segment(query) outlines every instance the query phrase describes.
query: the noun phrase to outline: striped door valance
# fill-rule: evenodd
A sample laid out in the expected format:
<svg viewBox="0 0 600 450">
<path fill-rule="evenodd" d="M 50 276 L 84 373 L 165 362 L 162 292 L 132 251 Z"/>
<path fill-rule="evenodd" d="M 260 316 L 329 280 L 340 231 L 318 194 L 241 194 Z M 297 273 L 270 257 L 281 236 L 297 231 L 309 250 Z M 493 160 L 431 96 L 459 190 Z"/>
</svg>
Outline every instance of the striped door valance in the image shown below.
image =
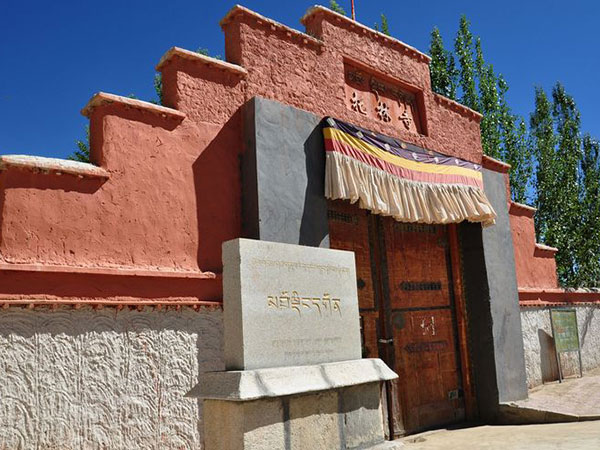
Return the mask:
<svg viewBox="0 0 600 450">
<path fill-rule="evenodd" d="M 464 221 L 479 222 L 486 226 L 493 224 L 496 215 L 483 190 L 481 167 L 474 163 L 404 144 L 393 138 L 377 133 L 331 118 L 327 118 L 324 127 L 326 162 L 325 196 L 330 199 L 346 199 L 353 203 L 358 201 L 361 208 L 367 209 L 376 214 L 391 216 L 401 222 L 433 223 L 437 224 L 456 223 Z"/>
</svg>

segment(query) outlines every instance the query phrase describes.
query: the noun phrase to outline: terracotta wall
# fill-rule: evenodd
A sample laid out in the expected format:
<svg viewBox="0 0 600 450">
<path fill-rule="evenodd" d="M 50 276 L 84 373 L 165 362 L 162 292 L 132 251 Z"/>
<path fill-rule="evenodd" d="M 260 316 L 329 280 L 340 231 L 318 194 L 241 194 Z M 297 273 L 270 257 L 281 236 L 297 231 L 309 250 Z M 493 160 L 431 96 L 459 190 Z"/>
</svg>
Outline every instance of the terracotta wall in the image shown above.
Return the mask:
<svg viewBox="0 0 600 450">
<path fill-rule="evenodd" d="M 509 212 L 513 236 L 518 284 L 520 288 L 557 288 L 558 284 L 555 259 L 556 249 L 536 243 L 534 217 L 535 209 L 511 201 Z"/>
<path fill-rule="evenodd" d="M 509 179 L 510 165 L 486 156 L 483 156 L 483 167 L 503 174 L 505 178 L 506 191 L 515 257 L 515 266 L 521 307 L 584 305 L 600 305 L 600 290 L 595 288 L 567 289 L 561 288 L 558 281 L 555 256 L 558 249 L 538 243 L 536 239 L 534 220 L 536 209 L 530 206 L 521 204 L 511 201 Z"/>
<path fill-rule="evenodd" d="M 479 114 L 431 92 L 427 56 L 409 46 L 323 8 L 313 8 L 303 19 L 308 35 L 272 21 L 242 7 L 235 6 L 221 23 L 225 34 L 227 63 L 180 49 L 172 49 L 160 60 L 165 108 L 136 100 L 99 93 L 82 112 L 91 119 L 91 160 L 107 173 L 105 177 L 89 176 L 81 166 L 70 171 L 50 169 L 36 161 L 20 166 L 0 161 L 0 299 L 50 301 L 60 299 L 102 301 L 194 302 L 220 300 L 220 243 L 241 235 L 240 159 L 243 152 L 242 106 L 254 96 L 263 96 L 321 115 L 330 115 L 448 154 L 480 163 L 482 154 L 479 132 Z M 349 103 L 344 64 L 351 64 L 415 96 L 422 128 L 421 134 L 352 110 Z"/>
</svg>

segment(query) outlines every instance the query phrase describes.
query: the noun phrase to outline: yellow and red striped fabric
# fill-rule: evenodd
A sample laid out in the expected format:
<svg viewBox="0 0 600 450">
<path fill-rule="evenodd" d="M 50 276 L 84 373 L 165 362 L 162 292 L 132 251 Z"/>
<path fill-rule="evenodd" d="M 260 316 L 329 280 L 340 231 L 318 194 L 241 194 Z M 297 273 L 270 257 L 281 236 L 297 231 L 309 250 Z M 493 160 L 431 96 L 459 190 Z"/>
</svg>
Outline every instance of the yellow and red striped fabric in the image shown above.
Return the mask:
<svg viewBox="0 0 600 450">
<path fill-rule="evenodd" d="M 481 165 L 428 150 L 331 118 L 326 118 L 323 129 L 326 157 L 325 196 L 331 199 L 347 199 L 376 214 L 391 216 L 398 221 L 428 223 L 457 223 L 465 220 L 481 223 L 485 226 L 493 225 L 496 215 L 484 192 Z"/>
<path fill-rule="evenodd" d="M 453 157 L 446 156 L 416 147 L 408 148 L 406 144 L 387 136 L 362 129 L 358 127 L 329 117 L 324 128 L 325 148 L 326 152 L 338 152 L 395 176 L 408 180 L 419 182 L 461 184 L 483 188 L 481 169 L 479 165 Z"/>
</svg>

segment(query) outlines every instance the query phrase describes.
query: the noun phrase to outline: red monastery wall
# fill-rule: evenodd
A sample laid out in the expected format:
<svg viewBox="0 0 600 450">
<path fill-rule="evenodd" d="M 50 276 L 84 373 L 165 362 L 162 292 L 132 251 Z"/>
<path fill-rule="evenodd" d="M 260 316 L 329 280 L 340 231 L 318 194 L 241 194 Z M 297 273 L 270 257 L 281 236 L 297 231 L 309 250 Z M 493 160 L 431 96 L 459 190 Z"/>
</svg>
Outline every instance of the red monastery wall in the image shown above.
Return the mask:
<svg viewBox="0 0 600 450">
<path fill-rule="evenodd" d="M 242 106 L 254 96 L 270 98 L 323 116 L 328 115 L 440 152 L 476 162 L 483 160 L 479 129 L 480 114 L 431 92 L 428 67 L 429 57 L 409 46 L 321 7 L 312 8 L 302 20 L 308 33 L 301 33 L 236 5 L 221 22 L 225 37 L 227 63 L 174 47 L 165 54 L 156 68 L 163 73 L 164 107 L 108 94 L 96 94 L 81 113 L 90 118 L 91 160 L 99 167 L 50 159 L 26 157 L 24 162 L 7 156 L 0 158 L 0 300 L 22 299 L 136 303 L 218 301 L 220 297 L 220 243 L 241 235 L 241 201 L 240 158 L 243 152 Z M 389 108 L 388 118 L 377 115 L 378 95 Z M 352 103 L 353 92 L 360 96 L 361 106 Z M 378 87 L 377 97 L 364 86 Z"/>
<path fill-rule="evenodd" d="M 581 305 L 600 304 L 600 292 L 596 289 L 564 289 L 559 286 L 555 256 L 558 249 L 537 243 L 534 222 L 535 208 L 511 201 L 509 178 L 510 165 L 486 156 L 483 156 L 483 167 L 504 174 L 505 179 L 515 259 L 515 264 L 520 304 L 525 307 Z"/>
</svg>

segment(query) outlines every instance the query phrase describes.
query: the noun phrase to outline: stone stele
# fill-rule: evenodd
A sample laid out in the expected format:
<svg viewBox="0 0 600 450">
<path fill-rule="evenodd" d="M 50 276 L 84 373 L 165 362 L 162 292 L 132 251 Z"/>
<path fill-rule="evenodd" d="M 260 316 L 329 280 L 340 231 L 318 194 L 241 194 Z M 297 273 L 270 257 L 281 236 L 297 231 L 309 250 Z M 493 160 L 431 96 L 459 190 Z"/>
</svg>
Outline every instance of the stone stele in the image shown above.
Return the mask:
<svg viewBox="0 0 600 450">
<path fill-rule="evenodd" d="M 224 304 L 225 360 L 227 370 L 248 370 L 273 367 L 311 365 L 330 362 L 361 359 L 360 330 L 354 256 L 352 252 L 244 239 L 236 239 L 223 244 L 223 280 Z"/>
</svg>

